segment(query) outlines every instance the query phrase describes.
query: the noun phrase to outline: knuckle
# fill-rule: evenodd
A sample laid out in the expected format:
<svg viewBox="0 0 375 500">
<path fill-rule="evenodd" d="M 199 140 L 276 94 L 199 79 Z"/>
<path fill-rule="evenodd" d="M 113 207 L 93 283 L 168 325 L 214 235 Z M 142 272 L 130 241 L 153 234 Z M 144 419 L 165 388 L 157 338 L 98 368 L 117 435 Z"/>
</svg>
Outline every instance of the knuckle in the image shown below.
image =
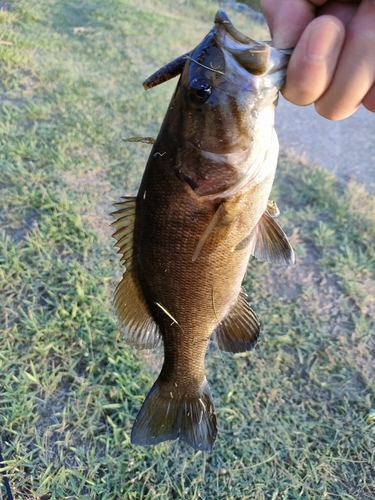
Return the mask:
<svg viewBox="0 0 375 500">
<path fill-rule="evenodd" d="M 373 24 L 375 21 L 375 16 L 370 25 L 365 24 L 359 22 L 351 24 L 348 29 L 346 37 L 347 43 L 356 47 L 358 51 L 365 54 L 369 53 L 373 54 L 375 47 L 375 32 Z"/>
<path fill-rule="evenodd" d="M 373 86 L 364 98 L 362 103 L 366 109 L 370 111 L 371 112 L 375 112 L 375 83 Z"/>
<path fill-rule="evenodd" d="M 284 91 L 286 98 L 295 104 L 300 105 L 309 105 L 319 98 L 325 90 L 326 85 L 315 67 L 311 68 L 309 65 L 305 66 L 299 63 L 297 66 L 291 68 L 288 72 L 287 79 Z"/>
<path fill-rule="evenodd" d="M 346 118 L 352 115 L 356 111 L 357 107 L 348 106 L 344 107 L 345 106 L 339 106 L 331 101 L 327 102 L 323 100 L 323 101 L 318 99 L 315 103 L 315 108 L 318 114 L 329 120 L 334 121 L 338 121 Z"/>
</svg>

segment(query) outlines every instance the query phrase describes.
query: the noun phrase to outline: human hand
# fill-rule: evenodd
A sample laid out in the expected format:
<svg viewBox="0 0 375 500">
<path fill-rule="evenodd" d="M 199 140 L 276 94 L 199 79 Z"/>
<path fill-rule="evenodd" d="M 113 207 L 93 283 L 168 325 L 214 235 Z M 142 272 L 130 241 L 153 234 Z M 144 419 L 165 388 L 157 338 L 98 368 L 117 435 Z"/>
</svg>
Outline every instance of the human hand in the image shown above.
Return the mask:
<svg viewBox="0 0 375 500">
<path fill-rule="evenodd" d="M 304 106 L 313 103 L 318 113 L 331 120 L 339 120 L 352 115 L 362 103 L 368 110 L 375 112 L 375 0 L 261 0 L 263 11 L 268 22 L 273 40 L 273 45 L 278 48 L 296 47 L 289 62 L 285 87 L 281 90 L 285 98 L 295 104 Z"/>
</svg>

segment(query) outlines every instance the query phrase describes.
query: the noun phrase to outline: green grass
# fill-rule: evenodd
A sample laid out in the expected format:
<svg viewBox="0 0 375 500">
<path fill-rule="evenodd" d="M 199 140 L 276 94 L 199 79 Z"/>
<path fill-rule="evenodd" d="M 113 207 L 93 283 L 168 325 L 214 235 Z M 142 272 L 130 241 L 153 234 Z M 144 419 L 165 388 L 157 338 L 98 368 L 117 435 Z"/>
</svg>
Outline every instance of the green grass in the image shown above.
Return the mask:
<svg viewBox="0 0 375 500">
<path fill-rule="evenodd" d="M 141 355 L 125 345 L 117 331 L 110 300 L 122 272 L 108 228 L 111 203 L 136 190 L 150 148 L 146 145 L 124 143 L 121 139 L 133 135 L 156 136 L 175 81 L 145 93 L 140 83 L 155 69 L 194 46 L 211 27 L 217 3 L 201 0 L 188 2 L 123 0 L 68 2 L 27 0 L 16 2 L 10 13 L 0 12 L 0 39 L 11 44 L 0 44 L 0 337 L 0 444 L 5 460 L 4 467 L 16 499 L 252 499 L 371 499 L 375 497 L 375 341 L 375 200 L 355 183 L 342 188 L 333 177 L 282 156 L 273 195 L 282 211 L 280 219 L 297 252 L 297 266 L 282 269 L 252 260 L 245 283 L 253 306 L 262 321 L 262 340 L 253 352 L 231 356 L 212 349 L 207 358 L 208 377 L 215 399 L 220 429 L 213 454 L 202 454 L 176 441 L 148 449 L 130 445 L 130 429 L 140 405 L 154 378 L 161 355 Z"/>
</svg>

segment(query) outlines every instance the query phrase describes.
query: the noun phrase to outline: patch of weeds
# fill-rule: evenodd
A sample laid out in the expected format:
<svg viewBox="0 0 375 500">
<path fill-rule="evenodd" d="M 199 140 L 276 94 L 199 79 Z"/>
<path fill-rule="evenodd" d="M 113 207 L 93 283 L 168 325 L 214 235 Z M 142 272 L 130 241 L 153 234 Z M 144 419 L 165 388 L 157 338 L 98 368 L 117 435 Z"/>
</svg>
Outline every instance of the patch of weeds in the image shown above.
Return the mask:
<svg viewBox="0 0 375 500">
<path fill-rule="evenodd" d="M 0 211 L 0 333 L 2 340 L 0 351 L 0 421 L 4 466 L 14 493 L 26 500 L 71 498 L 112 500 L 117 498 L 268 499 L 374 498 L 374 302 L 374 199 L 353 183 L 343 192 L 331 176 L 282 159 L 273 195 L 281 209 L 280 221 L 296 251 L 298 265 L 286 269 L 251 260 L 245 284 L 253 307 L 262 322 L 262 339 L 253 352 L 230 356 L 212 348 L 207 359 L 207 375 L 213 391 L 219 423 L 219 436 L 212 455 L 204 454 L 176 441 L 143 448 L 130 445 L 130 430 L 142 402 L 156 375 L 160 356 L 139 354 L 124 344 L 116 328 L 111 301 L 122 272 L 108 231 L 110 204 L 136 191 L 149 150 L 148 145 L 130 145 L 120 140 L 133 135 L 156 136 L 176 81 L 145 93 L 140 83 L 161 65 L 193 47 L 207 33 L 218 5 L 214 1 L 174 2 L 86 1 L 76 5 L 60 2 L 19 1 L 2 27 L 1 38 L 15 44 L 3 47 L 1 68 Z"/>
</svg>

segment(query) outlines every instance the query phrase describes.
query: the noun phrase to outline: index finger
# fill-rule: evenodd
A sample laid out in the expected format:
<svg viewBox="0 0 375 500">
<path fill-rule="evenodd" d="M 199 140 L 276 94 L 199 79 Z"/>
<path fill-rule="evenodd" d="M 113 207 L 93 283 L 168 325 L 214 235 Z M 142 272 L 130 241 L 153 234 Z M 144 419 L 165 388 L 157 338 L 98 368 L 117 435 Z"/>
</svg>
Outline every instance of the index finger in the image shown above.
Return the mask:
<svg viewBox="0 0 375 500">
<path fill-rule="evenodd" d="M 294 48 L 307 25 L 315 18 L 316 6 L 311 2 L 307 0 L 261 0 L 261 6 L 269 26 L 272 38 L 273 45 L 277 48 Z M 320 5 L 325 2 L 323 0 L 317 0 L 315 4 Z"/>
</svg>

